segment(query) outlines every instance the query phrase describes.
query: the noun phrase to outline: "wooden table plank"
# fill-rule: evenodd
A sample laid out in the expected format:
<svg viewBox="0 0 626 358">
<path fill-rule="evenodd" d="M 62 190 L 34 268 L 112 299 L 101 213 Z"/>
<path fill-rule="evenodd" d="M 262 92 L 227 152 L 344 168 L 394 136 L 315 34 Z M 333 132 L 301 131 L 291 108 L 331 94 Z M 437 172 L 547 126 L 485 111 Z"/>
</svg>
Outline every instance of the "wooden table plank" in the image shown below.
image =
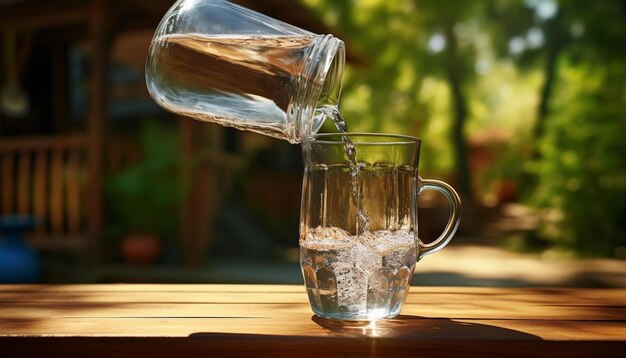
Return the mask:
<svg viewBox="0 0 626 358">
<path fill-rule="evenodd" d="M 278 299 L 287 302 L 306 302 L 306 293 L 303 298 L 304 288 L 296 285 L 231 285 L 165 285 L 87 285 L 17 286 L 4 285 L 0 291 L 0 303 L 15 300 L 22 302 L 66 302 L 70 299 L 77 300 L 84 298 L 90 302 L 170 302 L 177 300 L 185 302 L 198 303 L 206 302 L 209 297 L 211 301 L 228 300 L 250 301 L 250 294 L 254 295 L 255 302 L 273 302 Z M 440 304 L 448 302 L 463 304 L 477 300 L 481 302 L 495 302 L 499 304 L 559 304 L 565 306 L 575 306 L 586 305 L 591 306 L 624 305 L 624 289 L 528 289 L 524 288 L 510 289 L 454 287 L 412 287 L 407 298 L 407 304 Z"/>
<path fill-rule="evenodd" d="M 292 313 L 296 311 L 310 312 L 304 289 L 298 286 L 256 286 L 239 285 L 231 287 L 210 285 L 210 289 L 199 289 L 204 285 L 182 287 L 168 286 L 107 285 L 104 291 L 102 286 L 56 286 L 44 287 L 39 290 L 26 288 L 0 290 L 0 317 L 115 317 L 126 317 L 137 315 L 141 317 L 208 316 L 217 315 L 235 317 L 251 313 L 263 316 L 270 316 L 274 313 Z M 441 288 L 413 287 L 407 299 L 403 314 L 432 318 L 443 317 L 461 319 L 489 319 L 580 320 L 583 313 L 585 320 L 623 320 L 626 315 L 625 290 L 615 289 L 588 290 L 554 289 L 537 289 Z"/>
<path fill-rule="evenodd" d="M 626 330 L 624 322 L 547 321 L 517 320 L 453 320 L 445 318 L 434 319 L 403 315 L 398 318 L 373 325 L 360 323 L 343 324 L 303 314 L 290 314 L 287 318 L 265 317 L 203 317 L 191 318 L 187 317 L 81 318 L 58 317 L 53 319 L 39 320 L 10 318 L 0 320 L 0 324 L 5 332 L 2 336 L 58 337 L 63 336 L 75 337 L 80 336 L 103 337 L 190 337 L 209 334 L 228 334 L 261 335 L 270 333 L 275 336 L 344 337 L 369 336 L 373 337 L 458 340 L 463 339 L 500 339 L 566 341 L 624 341 Z"/>
<path fill-rule="evenodd" d="M 198 303 L 181 302 L 177 303 L 158 302 L 148 303 L 121 302 L 117 303 L 90 303 L 69 301 L 61 303 L 14 303 L 0 305 L 0 317 L 11 318 L 23 317 L 28 318 L 85 317 L 195 317 L 238 317 L 242 316 L 263 317 L 272 317 L 276 314 L 293 314 L 297 312 L 310 312 L 308 303 L 283 302 L 259 303 L 251 300 L 237 303 L 222 303 L 218 302 Z M 456 319 L 508 319 L 577 321 L 586 320 L 622 321 L 626 311 L 626 307 L 570 306 L 535 305 L 503 307 L 491 303 L 439 304 L 405 304 L 402 314 L 430 318 L 446 317 Z"/>
<path fill-rule="evenodd" d="M 417 287 L 411 289 L 401 316 L 395 319 L 379 321 L 374 324 L 366 322 L 346 322 L 321 319 L 311 313 L 304 287 L 288 285 L 0 285 L 0 357 L 3 351 L 15 353 L 28 352 L 45 347 L 61 354 L 80 355 L 98 347 L 108 346 L 108 353 L 120 352 L 119 343 L 127 347 L 125 352 L 140 356 L 158 352 L 172 354 L 185 352 L 185 346 L 198 356 L 223 348 L 238 353 L 264 349 L 277 355 L 287 356 L 294 353 L 310 357 L 322 344 L 327 353 L 378 354 L 406 353 L 416 349 L 421 353 L 460 353 L 513 352 L 537 355 L 572 356 L 602 352 L 604 356 L 626 352 L 626 289 L 525 289 L 497 288 Z M 355 341 L 362 343 L 347 350 Z"/>
</svg>

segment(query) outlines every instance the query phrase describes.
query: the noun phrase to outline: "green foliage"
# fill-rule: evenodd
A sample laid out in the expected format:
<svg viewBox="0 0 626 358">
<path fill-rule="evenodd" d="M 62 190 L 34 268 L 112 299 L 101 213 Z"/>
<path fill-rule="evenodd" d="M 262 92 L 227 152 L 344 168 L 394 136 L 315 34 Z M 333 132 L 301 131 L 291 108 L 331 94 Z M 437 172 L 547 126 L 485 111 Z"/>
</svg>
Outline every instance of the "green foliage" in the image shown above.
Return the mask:
<svg viewBox="0 0 626 358">
<path fill-rule="evenodd" d="M 349 39 L 350 44 L 363 63 L 348 67 L 345 72 L 341 107 L 352 131 L 364 131 L 415 134 L 414 126 L 419 120 L 420 105 L 417 96 L 423 69 L 420 62 L 425 49 L 423 45 L 427 39 L 425 34 L 419 34 L 419 19 L 412 3 L 380 1 L 346 1 L 310 0 L 305 2 L 315 11 L 319 12 L 321 18 L 338 28 L 339 33 Z"/>
<path fill-rule="evenodd" d="M 626 90 L 626 70 L 624 64 L 617 62 L 576 66 L 564 60 L 560 72 L 562 83 L 558 88 L 560 93 L 555 99 L 553 112 L 544 137 L 540 144 L 540 159 L 531 164 L 530 169 L 538 176 L 538 184 L 532 197 L 533 203 L 549 212 L 541 232 L 542 236 L 551 240 L 562 247 L 583 254 L 613 255 L 615 247 L 626 246 L 626 142 L 623 137 L 626 132 L 626 106 L 622 105 Z"/>
<path fill-rule="evenodd" d="M 520 173 L 521 185 L 529 195 L 528 202 L 538 208 L 544 220 L 535 238 L 579 255 L 614 255 L 617 247 L 626 246 L 626 144 L 621 137 L 626 131 L 626 108 L 623 103 L 626 93 L 626 70 L 622 44 L 626 42 L 625 9 L 623 2 L 611 0 L 590 3 L 580 0 L 559 1 L 553 0 L 529 0 L 522 2 L 499 1 L 492 4 L 491 35 L 500 58 L 512 58 L 520 72 L 531 74 L 541 69 L 544 83 L 540 88 L 540 106 L 533 124 L 530 149 L 517 154 L 518 160 L 527 164 Z M 557 6 L 552 17 L 541 16 L 540 6 L 550 3 Z M 529 39 L 531 31 L 542 33 L 543 45 L 534 47 Z M 523 42 L 523 51 L 511 51 L 513 38 Z"/>
<path fill-rule="evenodd" d="M 406 134 L 421 137 L 428 137 L 429 127 L 438 132 L 445 131 L 445 136 L 450 137 L 455 103 L 447 98 L 452 93 L 446 89 L 449 67 L 454 67 L 464 85 L 473 78 L 474 56 L 477 46 L 474 40 L 477 29 L 472 20 L 477 16 L 483 5 L 479 2 L 457 1 L 390 1 L 378 0 L 356 1 L 305 0 L 303 2 L 331 26 L 335 27 L 339 36 L 344 36 L 359 59 L 357 63 L 348 66 L 344 74 L 341 110 L 349 125 L 350 131 L 361 131 Z M 450 139 L 425 140 L 423 147 L 424 152 L 433 154 L 422 156 L 422 168 L 428 168 L 433 175 L 451 171 L 454 163 Z M 433 50 L 429 48 L 429 42 L 434 35 L 443 36 L 447 30 L 457 43 L 455 56 L 451 55 L 443 49 Z M 441 94 L 433 98 L 430 91 L 434 89 Z M 332 125 L 326 125 L 323 130 L 332 131 Z M 429 79 L 430 85 L 424 86 Z"/>
<path fill-rule="evenodd" d="M 146 122 L 141 135 L 141 141 L 144 157 L 140 162 L 120 172 L 106 178 L 105 183 L 106 202 L 110 213 L 110 223 L 112 230 L 119 235 L 130 232 L 139 233 L 152 233 L 167 237 L 175 235 L 179 219 L 179 206 L 186 192 L 179 164 L 180 158 L 178 140 L 178 132 L 169 130 L 152 122 Z"/>
<path fill-rule="evenodd" d="M 458 73 L 468 112 L 464 133 L 472 146 L 481 137 L 493 156 L 485 168 L 471 167 L 477 197 L 494 197 L 493 184 L 503 181 L 515 182 L 524 194 L 522 200 L 538 208 L 546 220 L 540 231 L 532 234 L 536 243 L 542 241 L 583 254 L 612 255 L 617 247 L 624 246 L 626 219 L 626 149 L 623 137 L 626 132 L 626 82 L 624 54 L 626 39 L 626 5 L 620 0 L 587 1 L 583 0 L 401 0 L 395 1 L 373 0 L 302 0 L 347 43 L 363 61 L 347 66 L 340 106 L 351 131 L 371 131 L 414 135 L 423 138 L 421 170 L 426 176 L 457 177 L 452 138 L 456 106 L 450 73 Z M 444 38 L 443 46 L 438 49 L 435 42 Z M 452 40 L 456 46 L 454 51 L 449 51 Z M 502 136 L 494 141 L 494 134 Z"/>
</svg>

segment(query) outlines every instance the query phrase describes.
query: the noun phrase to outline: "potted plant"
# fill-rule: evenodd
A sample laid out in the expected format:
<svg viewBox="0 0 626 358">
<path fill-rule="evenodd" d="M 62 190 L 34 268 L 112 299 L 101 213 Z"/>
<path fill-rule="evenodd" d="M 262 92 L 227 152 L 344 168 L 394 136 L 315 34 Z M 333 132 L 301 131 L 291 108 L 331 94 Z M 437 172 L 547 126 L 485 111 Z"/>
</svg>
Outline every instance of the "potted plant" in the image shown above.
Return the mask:
<svg viewBox="0 0 626 358">
<path fill-rule="evenodd" d="M 178 228 L 179 208 L 186 191 L 181 175 L 178 139 L 177 133 L 166 129 L 152 122 L 147 122 L 142 132 L 141 141 L 144 159 L 118 173 L 108 176 L 105 180 L 106 201 L 108 210 L 109 222 L 108 233 L 121 239 L 120 248 L 122 257 L 125 262 L 133 264 L 146 264 L 154 262 L 158 257 L 163 240 L 175 236 Z"/>
</svg>

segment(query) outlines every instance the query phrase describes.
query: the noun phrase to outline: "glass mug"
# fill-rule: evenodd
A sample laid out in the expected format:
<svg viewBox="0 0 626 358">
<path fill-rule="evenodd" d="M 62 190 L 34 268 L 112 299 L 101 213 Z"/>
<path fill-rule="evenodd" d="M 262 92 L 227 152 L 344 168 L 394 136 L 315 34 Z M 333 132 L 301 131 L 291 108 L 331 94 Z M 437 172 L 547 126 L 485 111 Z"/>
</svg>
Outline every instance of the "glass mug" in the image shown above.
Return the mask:
<svg viewBox="0 0 626 358">
<path fill-rule="evenodd" d="M 163 17 L 152 40 L 146 65 L 146 80 L 148 91 L 157 104 L 169 111 L 201 120 L 255 132 L 298 143 L 305 137 L 317 132 L 326 118 L 320 108 L 338 105 L 345 58 L 344 42 L 330 35 L 318 35 L 224 0 L 178 0 Z"/>
<path fill-rule="evenodd" d="M 414 267 L 420 259 L 441 249 L 449 243 L 460 223 L 461 205 L 459 196 L 451 186 L 439 180 L 421 179 L 417 173 L 421 140 L 415 137 L 383 134 L 352 133 L 348 134 L 320 134 L 303 141 L 303 154 L 305 163 L 300 222 L 300 263 L 311 307 L 316 315 L 332 319 L 367 320 L 393 317 L 399 314 L 409 288 Z M 450 216 L 443 233 L 432 243 L 425 244 L 418 237 L 417 198 L 423 190 L 434 190 L 445 194 L 451 207 Z M 344 149 L 344 138 L 349 138 L 354 145 L 359 169 L 355 175 Z M 359 215 L 366 217 L 366 225 L 360 224 Z"/>
</svg>

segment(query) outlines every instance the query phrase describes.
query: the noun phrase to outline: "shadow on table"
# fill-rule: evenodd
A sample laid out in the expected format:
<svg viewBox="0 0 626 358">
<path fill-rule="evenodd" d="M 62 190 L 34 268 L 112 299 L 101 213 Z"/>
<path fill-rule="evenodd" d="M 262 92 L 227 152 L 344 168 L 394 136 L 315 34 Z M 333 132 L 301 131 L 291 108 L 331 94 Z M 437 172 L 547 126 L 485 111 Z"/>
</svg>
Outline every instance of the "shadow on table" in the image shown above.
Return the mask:
<svg viewBox="0 0 626 358">
<path fill-rule="evenodd" d="M 460 322 L 445 318 L 426 318 L 417 316 L 401 315 L 395 318 L 375 321 L 344 321 L 327 319 L 314 315 L 311 319 L 333 336 L 350 337 L 382 337 L 405 338 L 420 340 L 445 339 L 496 340 L 542 340 L 537 336 L 519 331 L 483 324 Z"/>
<path fill-rule="evenodd" d="M 572 353 L 577 353 L 577 347 L 564 345 L 560 342 L 546 342 L 537 336 L 519 331 L 483 324 L 460 322 L 443 318 L 432 319 L 415 316 L 402 315 L 397 318 L 373 322 L 359 321 L 338 321 L 312 316 L 312 321 L 319 326 L 322 332 L 315 332 L 317 328 L 311 327 L 313 335 L 299 335 L 245 334 L 200 332 L 190 335 L 186 345 L 188 351 L 200 352 L 203 346 L 210 347 L 211 352 L 227 352 L 232 355 L 245 357 L 255 355 L 261 352 L 266 355 L 309 357 L 352 356 L 359 357 L 390 356 L 412 356 L 418 353 L 423 356 L 470 356 L 499 355 L 512 352 L 521 357 L 535 355 L 538 350 L 547 349 L 544 345 Z M 198 347 L 189 348 L 192 344 Z"/>
<path fill-rule="evenodd" d="M 511 277 L 505 278 L 491 277 L 493 278 L 486 277 L 482 278 L 472 277 L 456 272 L 449 271 L 423 272 L 416 271 L 416 272 L 413 276 L 411 283 L 412 286 L 449 286 L 472 287 L 535 287 L 536 284 L 522 279 Z"/>
</svg>

